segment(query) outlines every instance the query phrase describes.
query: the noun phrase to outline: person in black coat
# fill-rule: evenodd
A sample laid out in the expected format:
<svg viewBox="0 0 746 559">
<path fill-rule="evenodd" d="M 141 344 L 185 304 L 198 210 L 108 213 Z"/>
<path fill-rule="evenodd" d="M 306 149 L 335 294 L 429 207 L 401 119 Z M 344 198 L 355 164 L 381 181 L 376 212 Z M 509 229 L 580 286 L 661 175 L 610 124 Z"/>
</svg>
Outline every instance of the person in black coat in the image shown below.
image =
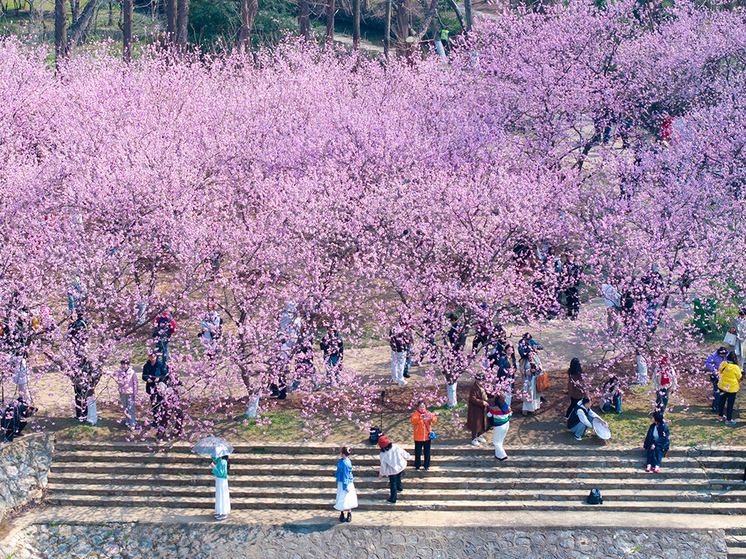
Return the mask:
<svg viewBox="0 0 746 559">
<path fill-rule="evenodd" d="M 157 385 L 161 382 L 165 382 L 167 375 L 167 368 L 157 357 L 155 353 L 151 352 L 148 357 L 148 361 L 143 365 L 142 379 L 146 384 L 146 391 L 150 398 L 153 411 L 154 418 L 152 426 L 158 426 L 162 411 L 161 405 L 163 402 L 163 395 Z"/>
<path fill-rule="evenodd" d="M 646 472 L 650 472 L 652 467 L 657 474 L 660 470 L 660 465 L 663 457 L 667 454 L 670 445 L 669 438 L 669 429 L 665 423 L 662 412 L 654 412 L 654 423 L 650 426 L 642 449 L 647 451 L 647 461 Z"/>
<path fill-rule="evenodd" d="M 22 436 L 22 430 L 26 427 L 28 418 L 32 416 L 37 409 L 25 401 L 21 396 L 10 402 L 2 415 L 0 422 L 0 426 L 3 432 L 3 440 L 6 442 L 12 442 L 13 438 Z"/>
</svg>

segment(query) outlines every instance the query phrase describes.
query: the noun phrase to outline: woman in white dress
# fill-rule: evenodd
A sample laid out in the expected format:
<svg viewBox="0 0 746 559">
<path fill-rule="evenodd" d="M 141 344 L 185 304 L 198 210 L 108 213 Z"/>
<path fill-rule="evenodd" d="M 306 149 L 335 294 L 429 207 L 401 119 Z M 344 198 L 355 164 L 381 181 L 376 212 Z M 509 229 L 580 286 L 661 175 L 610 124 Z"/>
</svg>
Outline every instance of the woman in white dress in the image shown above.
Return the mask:
<svg viewBox="0 0 746 559">
<path fill-rule="evenodd" d="M 211 472 L 215 475 L 216 481 L 215 519 L 219 520 L 225 520 L 231 509 L 228 482 L 229 461 L 227 456 L 211 458 L 214 465 Z"/>
<path fill-rule="evenodd" d="M 336 501 L 334 508 L 340 511 L 339 522 L 351 522 L 351 509 L 357 508 L 358 504 L 357 496 L 353 480 L 352 469 L 350 458 L 350 448 L 345 446 L 340 449 L 339 458 L 335 475 L 337 482 L 337 488 Z"/>
<path fill-rule="evenodd" d="M 539 409 L 541 404 L 541 393 L 537 392 L 536 387 L 536 380 L 541 371 L 540 367 L 535 361 L 532 354 L 526 364 L 526 368 L 524 372 L 523 397 L 522 404 L 522 415 L 525 416 Z"/>
</svg>

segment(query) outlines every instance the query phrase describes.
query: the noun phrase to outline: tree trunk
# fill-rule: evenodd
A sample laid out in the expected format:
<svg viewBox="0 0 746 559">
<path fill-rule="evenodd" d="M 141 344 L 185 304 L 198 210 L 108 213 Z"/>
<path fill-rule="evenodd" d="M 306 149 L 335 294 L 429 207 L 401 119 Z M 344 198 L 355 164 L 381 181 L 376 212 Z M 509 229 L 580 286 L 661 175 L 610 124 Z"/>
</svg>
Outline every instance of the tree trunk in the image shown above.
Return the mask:
<svg viewBox="0 0 746 559">
<path fill-rule="evenodd" d="M 257 0 L 241 0 L 240 8 L 241 14 L 241 26 L 239 30 L 238 41 L 238 47 L 240 52 L 247 52 L 250 48 L 250 36 L 256 14 L 258 10 L 258 4 Z"/>
<path fill-rule="evenodd" d="M 454 0 L 448 0 L 449 5 L 454 11 L 458 20 L 462 30 L 465 30 L 465 23 L 462 15 L 457 5 Z"/>
<path fill-rule="evenodd" d="M 113 26 L 113 0 L 109 0 L 108 22 L 108 26 Z"/>
<path fill-rule="evenodd" d="M 71 14 L 72 20 L 75 21 L 77 20 L 80 14 L 79 13 L 79 0 L 70 0 L 70 4 Z"/>
<path fill-rule="evenodd" d="M 68 30 L 68 52 L 73 51 L 84 36 L 89 28 L 97 8 L 105 0 L 90 0 L 81 12 L 79 18 L 73 22 Z"/>
<path fill-rule="evenodd" d="M 335 11 L 336 7 L 335 4 L 335 0 L 327 0 L 326 13 L 326 32 L 327 44 L 330 45 L 333 43 L 334 37 L 334 25 Z"/>
<path fill-rule="evenodd" d="M 391 41 L 391 26 L 392 4 L 392 0 L 386 0 L 385 12 L 385 16 L 384 43 L 384 54 L 387 59 L 389 58 L 390 47 Z"/>
<path fill-rule="evenodd" d="M 464 0 L 464 6 L 466 25 L 465 30 L 467 33 L 471 31 L 473 20 L 471 2 L 471 0 Z"/>
<path fill-rule="evenodd" d="M 300 35 L 306 39 L 306 40 L 310 39 L 310 5 L 308 0 L 299 0 L 299 25 Z"/>
<path fill-rule="evenodd" d="M 188 41 L 188 22 L 189 0 L 177 0 L 178 13 L 177 16 L 177 33 L 176 42 L 179 47 L 184 48 Z"/>
<path fill-rule="evenodd" d="M 410 0 L 398 0 L 396 20 L 396 28 L 397 52 L 401 55 L 407 55 L 409 48 L 409 46 L 406 40 L 409 35 L 409 26 Z"/>
<path fill-rule="evenodd" d="M 361 14 L 361 0 L 353 0 L 353 48 L 358 49 L 359 47 L 361 31 L 360 32 Z"/>
<path fill-rule="evenodd" d="M 67 51 L 66 18 L 66 5 L 65 0 L 55 0 L 55 60 L 57 67 L 63 58 L 67 58 Z"/>
<path fill-rule="evenodd" d="M 122 8 L 123 12 L 123 24 L 122 28 L 123 34 L 123 60 L 128 63 L 131 61 L 132 56 L 132 17 L 133 9 L 132 0 L 123 0 L 123 4 Z"/>
<path fill-rule="evenodd" d="M 172 43 L 176 37 L 176 21 L 177 15 L 176 0 L 166 0 L 166 26 L 167 40 Z"/>
</svg>

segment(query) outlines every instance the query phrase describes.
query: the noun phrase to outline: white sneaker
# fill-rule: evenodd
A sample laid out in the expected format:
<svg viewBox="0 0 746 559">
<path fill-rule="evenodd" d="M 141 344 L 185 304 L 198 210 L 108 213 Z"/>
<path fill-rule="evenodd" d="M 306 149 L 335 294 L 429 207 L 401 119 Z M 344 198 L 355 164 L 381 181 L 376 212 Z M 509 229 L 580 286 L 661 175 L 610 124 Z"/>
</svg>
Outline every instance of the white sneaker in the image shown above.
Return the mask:
<svg viewBox="0 0 746 559">
<path fill-rule="evenodd" d="M 481 435 L 477 437 L 477 440 L 481 443 L 485 443 L 487 442 L 485 438 Z"/>
<path fill-rule="evenodd" d="M 404 386 L 408 384 L 406 380 L 401 380 L 397 382 L 399 386 Z"/>
<path fill-rule="evenodd" d="M 480 444 L 478 438 L 476 438 L 472 440 L 471 443 L 473 446 L 479 446 Z"/>
</svg>

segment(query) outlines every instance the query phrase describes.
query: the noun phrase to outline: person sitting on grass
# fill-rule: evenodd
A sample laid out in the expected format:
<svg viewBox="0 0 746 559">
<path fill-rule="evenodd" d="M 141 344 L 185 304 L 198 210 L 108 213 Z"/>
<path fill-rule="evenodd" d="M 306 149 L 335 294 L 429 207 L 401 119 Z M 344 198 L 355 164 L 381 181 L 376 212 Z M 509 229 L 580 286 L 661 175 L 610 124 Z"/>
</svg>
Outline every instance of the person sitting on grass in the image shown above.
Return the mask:
<svg viewBox="0 0 746 559">
<path fill-rule="evenodd" d="M 622 398 L 622 393 L 619 384 L 619 380 L 616 375 L 612 375 L 604 384 L 602 390 L 602 394 L 600 398 L 600 408 L 603 413 L 610 412 L 613 408 L 617 414 L 621 414 Z"/>
<path fill-rule="evenodd" d="M 655 412 L 653 416 L 654 421 L 649 428 L 646 438 L 643 445 L 643 450 L 647 450 L 647 465 L 645 471 L 649 473 L 653 468 L 655 473 L 660 472 L 660 465 L 663 457 L 667 454 L 670 445 L 669 438 L 669 431 L 668 427 L 665 423 L 662 412 Z"/>
</svg>

